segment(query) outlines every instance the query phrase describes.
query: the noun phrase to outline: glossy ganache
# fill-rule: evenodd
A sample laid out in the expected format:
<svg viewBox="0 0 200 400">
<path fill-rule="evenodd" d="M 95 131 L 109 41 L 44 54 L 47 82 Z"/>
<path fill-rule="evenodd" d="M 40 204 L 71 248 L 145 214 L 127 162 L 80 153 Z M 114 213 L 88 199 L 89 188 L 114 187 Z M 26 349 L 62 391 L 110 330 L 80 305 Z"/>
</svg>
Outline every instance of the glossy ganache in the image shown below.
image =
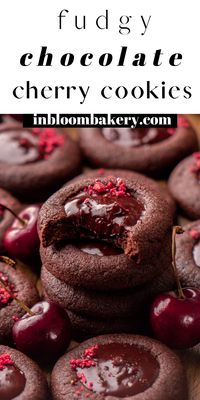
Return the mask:
<svg viewBox="0 0 200 400">
<path fill-rule="evenodd" d="M 157 378 L 159 373 L 159 365 L 155 357 L 148 351 L 141 347 L 134 345 L 118 343 L 112 343 L 106 344 L 97 345 L 92 348 L 86 349 L 82 358 L 78 360 L 70 360 L 71 368 L 76 371 L 77 379 L 81 381 L 83 385 L 95 393 L 102 394 L 106 396 L 114 396 L 118 398 L 124 398 L 135 395 L 144 391 L 151 387 Z"/>
<path fill-rule="evenodd" d="M 22 393 L 25 387 L 26 381 L 24 373 L 17 368 L 12 360 L 8 354 L 3 354 L 1 355 L 0 356 L 0 399 L 3 400 L 10 400 L 14 399 Z"/>
<path fill-rule="evenodd" d="M 17 165 L 22 165 L 30 163 L 35 162 L 41 158 L 41 156 L 38 147 L 38 137 L 25 130 L 20 132 L 10 130 L 9 132 L 1 133 L 0 136 L 0 162 L 5 163 Z"/>
<path fill-rule="evenodd" d="M 0 163 L 10 164 L 18 166 L 38 162 L 36 161 L 47 160 L 57 147 L 63 145 L 65 140 L 63 135 L 59 134 L 57 130 L 50 128 L 43 128 L 45 129 L 36 128 L 29 130 L 24 129 L 21 127 L 15 127 L 7 126 L 0 134 Z"/>
<path fill-rule="evenodd" d="M 84 253 L 101 257 L 106 256 L 112 256 L 122 254 L 122 249 L 118 248 L 107 243 L 102 241 L 81 241 L 77 243 L 75 243 L 75 244 L 77 248 L 78 248 Z"/>
<path fill-rule="evenodd" d="M 194 245 L 193 250 L 193 256 L 195 263 L 199 268 L 200 266 L 200 241 L 199 241 Z"/>
<path fill-rule="evenodd" d="M 123 128 L 104 128 L 102 131 L 103 136 L 108 140 L 113 142 L 122 146 L 138 147 L 139 146 L 158 143 L 171 137 L 176 131 L 172 129 L 158 128 L 143 128 L 139 129 Z"/>
<path fill-rule="evenodd" d="M 133 195 L 135 194 L 129 192 L 124 182 L 119 178 L 115 184 L 111 179 L 106 185 L 97 179 L 94 185 L 89 186 L 67 201 L 64 207 L 68 223 L 77 228 L 84 227 L 84 231 L 87 237 L 94 238 L 105 238 L 118 236 L 124 232 L 124 230 L 135 225 L 141 216 L 144 209 L 143 204 Z"/>
</svg>

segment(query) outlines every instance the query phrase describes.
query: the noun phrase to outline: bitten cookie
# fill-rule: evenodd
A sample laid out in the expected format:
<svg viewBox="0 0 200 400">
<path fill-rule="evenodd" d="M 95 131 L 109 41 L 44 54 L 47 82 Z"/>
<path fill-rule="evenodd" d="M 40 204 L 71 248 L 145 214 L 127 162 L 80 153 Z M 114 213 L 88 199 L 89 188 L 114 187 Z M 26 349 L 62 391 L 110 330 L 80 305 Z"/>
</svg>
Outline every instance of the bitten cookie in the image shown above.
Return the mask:
<svg viewBox="0 0 200 400">
<path fill-rule="evenodd" d="M 181 160 L 185 157 L 198 149 L 198 143 L 196 135 L 192 128 L 188 127 L 180 127 L 176 129 L 154 128 L 139 128 L 134 129 L 126 128 L 104 128 L 103 130 L 99 128 L 83 128 L 79 129 L 79 140 L 82 151 L 86 159 L 94 166 L 99 167 L 128 169 L 144 173 L 148 175 L 154 175 L 163 176 L 168 172 Z"/>
<path fill-rule="evenodd" d="M 186 378 L 183 368 L 179 359 L 174 353 L 165 346 L 158 342 L 146 337 L 129 335 L 119 335 L 115 334 L 96 337 L 83 343 L 65 355 L 58 361 L 53 370 L 51 380 L 51 384 L 53 400 L 78 399 L 83 400 L 87 399 L 94 400 L 115 400 L 122 398 L 129 400 L 187 400 L 187 395 Z"/>
<path fill-rule="evenodd" d="M 16 197 L 21 198 L 25 201 L 41 201 L 45 199 L 69 179 L 78 173 L 80 169 L 80 152 L 77 144 L 71 140 L 67 134 L 51 128 L 38 129 L 24 129 L 19 125 L 6 123 L 0 125 L 0 186 L 14 194 Z"/>
<path fill-rule="evenodd" d="M 39 295 L 33 282 L 28 275 L 24 272 L 18 267 L 14 268 L 6 264 L 0 262 L 0 278 L 12 293 L 14 295 L 15 295 L 24 303 L 29 307 L 33 306 L 39 299 Z M 9 341 L 12 328 L 15 322 L 15 320 L 22 316 L 25 312 L 23 310 L 11 297 L 1 285 L 0 281 L 0 342 L 3 343 Z"/>
<path fill-rule="evenodd" d="M 179 163 L 170 176 L 169 183 L 169 189 L 172 195 L 177 202 L 179 206 L 185 214 L 187 216 L 192 219 L 196 219 L 200 218 L 200 152 L 198 152 L 185 159 Z"/>
<path fill-rule="evenodd" d="M 0 345 L 0 399 L 3 400 L 47 400 L 48 398 L 48 390 L 47 383 L 45 377 L 39 367 L 30 359 L 22 353 L 9 347 Z"/>
<path fill-rule="evenodd" d="M 120 178 L 104 178 L 97 181 L 92 178 L 66 186 L 52 196 L 41 208 L 39 219 L 39 233 L 41 241 L 41 256 L 43 265 L 57 277 L 72 285 L 79 285 L 83 282 L 91 287 L 120 289 L 137 285 L 146 282 L 155 276 L 170 263 L 171 259 L 170 253 L 172 217 L 170 210 L 166 203 L 153 188 L 138 180 L 124 181 Z M 89 239 L 109 243 L 123 250 L 124 254 L 113 256 L 114 266 L 110 256 L 96 257 L 83 251 L 75 244 L 64 244 L 70 241 L 81 241 Z M 160 258 L 165 252 L 165 263 L 160 266 Z"/>
</svg>

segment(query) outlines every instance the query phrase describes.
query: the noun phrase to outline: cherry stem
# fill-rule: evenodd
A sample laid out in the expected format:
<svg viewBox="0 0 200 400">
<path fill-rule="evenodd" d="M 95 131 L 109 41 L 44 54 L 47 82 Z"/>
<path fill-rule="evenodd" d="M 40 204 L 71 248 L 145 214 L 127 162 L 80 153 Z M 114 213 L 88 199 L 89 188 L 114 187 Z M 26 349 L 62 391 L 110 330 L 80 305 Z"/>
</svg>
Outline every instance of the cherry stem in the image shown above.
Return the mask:
<svg viewBox="0 0 200 400">
<path fill-rule="evenodd" d="M 176 263 L 176 235 L 178 234 L 182 234 L 184 231 L 182 227 L 180 226 L 175 226 L 173 227 L 172 236 L 172 265 L 175 276 L 176 281 L 177 285 L 178 294 L 179 298 L 184 299 L 186 299 L 185 298 L 179 278 Z"/>
<path fill-rule="evenodd" d="M 13 210 L 6 206 L 0 203 L 0 210 L 1 208 L 10 212 L 16 219 L 20 221 L 20 222 L 23 226 L 26 225 L 26 221 L 18 216 Z"/>
<path fill-rule="evenodd" d="M 15 267 L 16 263 L 15 261 L 10 258 L 6 256 L 1 256 L 0 254 L 0 262 L 2 262 L 9 265 L 9 266 L 14 267 Z"/>
<path fill-rule="evenodd" d="M 23 302 L 13 295 L 13 294 L 8 288 L 3 281 L 1 277 L 0 278 L 0 283 L 1 285 L 14 301 L 16 301 L 17 304 L 27 313 L 31 316 L 32 316 L 36 315 L 31 311 L 29 307 L 26 306 Z"/>
</svg>

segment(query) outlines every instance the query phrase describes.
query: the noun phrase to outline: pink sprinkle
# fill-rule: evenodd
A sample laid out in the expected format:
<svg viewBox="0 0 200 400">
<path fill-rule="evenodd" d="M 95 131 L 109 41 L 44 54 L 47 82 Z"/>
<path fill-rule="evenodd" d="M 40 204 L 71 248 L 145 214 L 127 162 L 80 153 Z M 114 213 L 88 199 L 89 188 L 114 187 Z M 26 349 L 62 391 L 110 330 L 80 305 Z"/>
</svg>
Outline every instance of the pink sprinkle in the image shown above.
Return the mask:
<svg viewBox="0 0 200 400">
<path fill-rule="evenodd" d="M 199 239 L 200 237 L 200 233 L 195 230 L 196 229 L 192 229 L 188 231 L 190 235 L 193 239 Z"/>
<path fill-rule="evenodd" d="M 45 128 L 43 129 L 39 128 L 35 128 L 31 130 L 33 131 L 32 132 L 39 137 L 38 146 L 39 151 L 43 157 L 44 159 L 48 159 L 50 154 L 58 147 L 63 145 L 65 141 L 65 139 L 63 135 L 59 134 L 57 130 L 52 128 Z"/>
<path fill-rule="evenodd" d="M 73 370 L 76 370 L 78 368 L 90 368 L 92 366 L 96 366 L 96 362 L 92 360 L 84 359 L 74 359 L 70 360 L 70 365 Z"/>
<path fill-rule="evenodd" d="M 186 128 L 190 127 L 190 126 L 188 122 L 184 117 L 180 116 L 178 116 L 178 127 L 186 127 Z"/>
<path fill-rule="evenodd" d="M 98 175 L 104 175 L 105 173 L 105 169 L 104 168 L 100 168 L 99 170 L 98 168 Z"/>
<path fill-rule="evenodd" d="M 168 132 L 171 136 L 172 135 L 175 133 L 175 129 L 171 128 L 168 128 L 167 130 L 167 134 Z"/>
<path fill-rule="evenodd" d="M 199 159 L 200 159 L 200 152 L 194 152 L 193 155 L 194 158 Z"/>
<path fill-rule="evenodd" d="M 84 355 L 86 357 L 91 358 L 95 357 L 99 348 L 99 347 L 100 346 L 97 345 L 93 346 L 85 350 Z"/>
<path fill-rule="evenodd" d="M 84 384 L 88 383 L 87 382 L 87 380 L 84 374 L 85 373 L 77 373 L 77 378 Z"/>
<path fill-rule="evenodd" d="M 89 382 L 88 385 L 88 389 L 91 390 L 93 389 L 93 382 Z"/>
<path fill-rule="evenodd" d="M 125 196 L 130 196 L 130 193 L 128 193 L 127 188 L 125 183 L 121 178 L 117 178 L 116 181 L 110 180 L 105 184 L 98 179 L 95 179 L 95 183 L 84 188 L 84 191 L 88 193 L 90 195 L 97 194 L 95 193 L 107 194 L 109 193 L 113 195 L 114 196 L 120 197 Z"/>
<path fill-rule="evenodd" d="M 9 354 L 5 353 L 4 353 L 0 355 L 0 370 L 3 370 L 5 366 L 10 366 L 14 365 L 14 363 L 11 358 Z"/>
<path fill-rule="evenodd" d="M 20 318 L 17 316 L 13 315 L 12 317 L 13 321 L 17 322 Z"/>
</svg>

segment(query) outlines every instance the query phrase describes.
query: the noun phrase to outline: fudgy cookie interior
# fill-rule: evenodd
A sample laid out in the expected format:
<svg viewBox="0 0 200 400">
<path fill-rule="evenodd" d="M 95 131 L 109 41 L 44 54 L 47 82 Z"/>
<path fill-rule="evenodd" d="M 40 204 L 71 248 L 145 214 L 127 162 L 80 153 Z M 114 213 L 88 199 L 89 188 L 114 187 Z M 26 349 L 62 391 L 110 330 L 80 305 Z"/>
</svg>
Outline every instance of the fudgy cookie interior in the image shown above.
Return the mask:
<svg viewBox="0 0 200 400">
<path fill-rule="evenodd" d="M 104 183 L 97 179 L 93 184 L 87 186 L 71 197 L 69 197 L 63 205 L 64 209 L 64 217 L 59 218 L 49 223 L 45 233 L 45 237 L 47 246 L 53 243 L 78 240 L 80 243 L 76 245 L 82 250 L 80 242 L 87 240 L 92 241 L 99 241 L 111 243 L 118 247 L 123 247 L 123 242 L 128 233 L 141 217 L 145 209 L 143 204 L 134 191 L 128 189 L 125 183 L 121 178 L 111 179 Z M 103 253 L 107 251 L 104 247 Z M 94 247 L 91 243 L 90 247 Z"/>
</svg>

